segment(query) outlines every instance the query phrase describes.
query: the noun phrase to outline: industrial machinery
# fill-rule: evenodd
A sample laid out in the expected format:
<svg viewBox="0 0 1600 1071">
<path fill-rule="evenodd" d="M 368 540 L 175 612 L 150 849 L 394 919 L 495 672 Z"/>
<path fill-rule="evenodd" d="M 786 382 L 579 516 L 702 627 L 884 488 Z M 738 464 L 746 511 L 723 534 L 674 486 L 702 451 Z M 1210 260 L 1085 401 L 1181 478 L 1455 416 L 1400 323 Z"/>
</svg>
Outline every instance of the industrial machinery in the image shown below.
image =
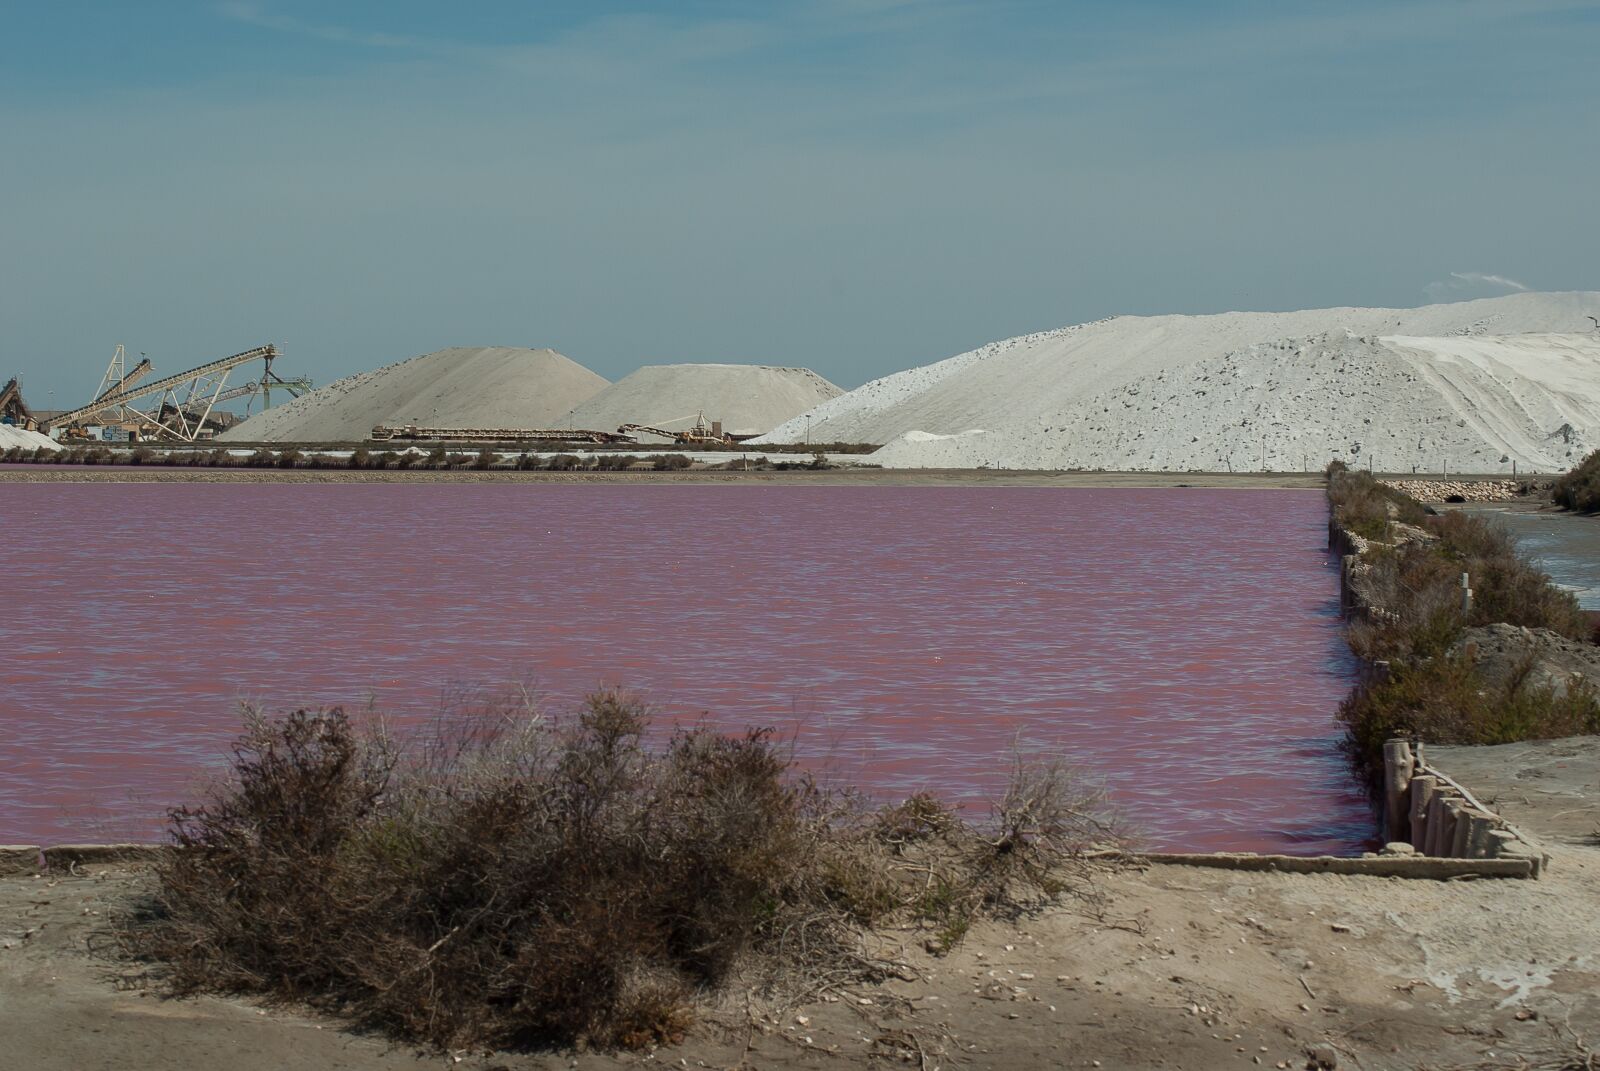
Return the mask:
<svg viewBox="0 0 1600 1071">
<path fill-rule="evenodd" d="M 0 424 L 12 425 L 31 431 L 35 423 L 33 416 L 22 398 L 19 378 L 13 377 L 0 391 Z"/>
<path fill-rule="evenodd" d="M 211 415 L 218 402 L 244 396 L 268 398 L 272 389 L 286 390 L 295 396 L 311 388 L 308 379 L 285 380 L 272 371 L 272 363 L 279 353 L 271 343 L 143 384 L 138 383 L 153 367 L 147 358 L 142 360 L 130 371 L 124 372 L 125 353 L 119 344 L 93 401 L 49 420 L 40 427 L 42 431 L 59 430 L 64 437 L 84 437 L 83 427 L 93 424 L 122 426 L 137 434 L 191 443 L 209 436 L 215 425 Z M 251 383 L 228 390 L 227 383 L 234 370 L 258 360 L 263 363 L 262 375 Z M 155 398 L 154 409 L 135 407 L 133 401 Z"/>
<path fill-rule="evenodd" d="M 271 391 L 276 390 L 288 391 L 293 398 L 309 392 L 313 386 L 310 378 L 302 377 L 283 379 L 272 374 L 270 381 L 264 376 L 262 380 L 253 380 L 239 386 L 230 388 L 210 399 L 212 406 L 246 397 L 245 415 L 248 416 L 257 398 L 261 398 L 263 411 L 271 406 Z M 187 412 L 192 419 L 200 419 L 192 409 Z"/>
<path fill-rule="evenodd" d="M 393 426 L 377 425 L 373 429 L 369 440 L 380 442 L 395 440 L 445 442 L 497 443 L 502 442 L 554 442 L 631 443 L 637 440 L 625 435 L 585 429 L 505 429 L 419 427 L 415 425 Z"/>
<path fill-rule="evenodd" d="M 125 349 L 122 344 L 118 344 L 100 384 L 94 395 L 96 399 L 123 392 L 132 388 L 153 369 L 152 362 L 141 353 L 141 359 L 130 372 L 125 369 Z"/>
<path fill-rule="evenodd" d="M 618 429 L 618 434 L 645 433 L 670 439 L 679 444 L 730 444 L 735 440 L 723 432 L 720 421 L 707 424 L 702 411 L 693 418 L 695 422 L 690 428 L 680 431 L 672 431 L 659 427 L 641 424 L 623 424 Z M 685 417 L 662 423 L 674 423 L 691 418 Z"/>
</svg>

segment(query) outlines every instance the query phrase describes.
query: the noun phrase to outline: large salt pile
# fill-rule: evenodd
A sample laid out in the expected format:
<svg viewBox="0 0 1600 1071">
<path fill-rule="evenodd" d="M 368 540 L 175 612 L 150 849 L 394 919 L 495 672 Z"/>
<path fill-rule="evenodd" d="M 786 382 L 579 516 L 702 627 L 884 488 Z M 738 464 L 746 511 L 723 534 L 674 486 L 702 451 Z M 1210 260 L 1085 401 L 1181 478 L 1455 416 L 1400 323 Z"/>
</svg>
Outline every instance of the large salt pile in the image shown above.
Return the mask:
<svg viewBox="0 0 1600 1071">
<path fill-rule="evenodd" d="M 1319 468 L 1333 457 L 1392 470 L 1448 468 L 1459 471 L 1498 471 L 1514 460 L 1527 469 L 1563 469 L 1600 439 L 1600 342 L 1585 314 L 1600 307 L 1600 293 L 1527 294 L 1406 310 L 1345 308 L 1285 313 L 1231 313 L 1209 316 L 1120 317 L 996 343 L 955 358 L 881 379 L 810 411 L 813 439 L 887 443 L 871 460 L 892 467 L 949 467 L 1245 470 Z M 791 443 L 804 436 L 807 421 L 799 418 L 773 430 L 764 440 Z"/>
<path fill-rule="evenodd" d="M 566 412 L 606 387 L 608 381 L 553 350 L 504 347 L 444 349 L 378 369 L 349 376 L 251 418 L 218 436 L 219 440 L 242 442 L 347 442 L 367 439 L 375 425 L 408 425 L 455 428 L 548 428 L 561 426 Z"/>
<path fill-rule="evenodd" d="M 62 450 L 61 445 L 43 434 L 11 425 L 0 424 L 0 450 L 7 450 L 18 447 L 27 450 L 42 448 L 54 451 Z"/>
<path fill-rule="evenodd" d="M 699 364 L 645 365 L 576 406 L 564 417 L 561 426 L 611 431 L 624 424 L 650 425 L 670 431 L 687 430 L 702 414 L 707 421 L 720 421 L 725 432 L 742 435 L 763 433 L 842 393 L 841 389 L 809 369 L 745 365 Z"/>
</svg>

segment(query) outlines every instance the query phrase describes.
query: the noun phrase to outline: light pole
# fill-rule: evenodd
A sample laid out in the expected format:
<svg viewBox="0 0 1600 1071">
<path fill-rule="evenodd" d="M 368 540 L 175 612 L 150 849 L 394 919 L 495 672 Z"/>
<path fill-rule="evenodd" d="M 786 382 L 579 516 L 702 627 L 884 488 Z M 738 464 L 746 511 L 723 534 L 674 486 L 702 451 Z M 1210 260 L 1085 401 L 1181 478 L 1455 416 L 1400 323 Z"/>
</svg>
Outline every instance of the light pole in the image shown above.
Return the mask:
<svg viewBox="0 0 1600 1071">
<path fill-rule="evenodd" d="M 806 438 L 806 445 L 810 446 L 811 440 L 811 432 L 812 418 L 810 414 L 806 414 L 807 423 Z"/>
</svg>

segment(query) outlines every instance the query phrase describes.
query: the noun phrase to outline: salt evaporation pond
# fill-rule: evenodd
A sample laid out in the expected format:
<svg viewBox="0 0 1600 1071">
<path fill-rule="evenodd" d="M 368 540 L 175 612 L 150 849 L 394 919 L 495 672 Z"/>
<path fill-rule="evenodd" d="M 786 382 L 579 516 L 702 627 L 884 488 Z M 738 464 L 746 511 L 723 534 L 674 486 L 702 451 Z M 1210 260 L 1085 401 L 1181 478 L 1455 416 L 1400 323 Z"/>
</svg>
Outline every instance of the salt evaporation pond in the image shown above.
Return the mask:
<svg viewBox="0 0 1600 1071">
<path fill-rule="evenodd" d="M 664 715 L 794 731 L 800 757 L 890 797 L 930 788 L 980 808 L 1002 783 L 1011 751 L 1061 749 L 1105 778 L 1153 848 L 1352 852 L 1369 835 L 1369 810 L 1339 756 L 1334 711 L 1355 670 L 1339 636 L 1335 570 L 1325 551 L 1325 507 L 1318 491 L 508 484 L 223 485 L 5 485 L 6 612 L 0 619 L 6 682 L 0 697 L 0 843 L 157 839 L 165 806 L 186 798 L 204 771 L 219 769 L 243 697 L 272 704 L 376 704 L 414 719 L 428 716 L 454 681 L 488 685 L 531 677 L 557 710 L 604 682 L 642 689 Z"/>
</svg>

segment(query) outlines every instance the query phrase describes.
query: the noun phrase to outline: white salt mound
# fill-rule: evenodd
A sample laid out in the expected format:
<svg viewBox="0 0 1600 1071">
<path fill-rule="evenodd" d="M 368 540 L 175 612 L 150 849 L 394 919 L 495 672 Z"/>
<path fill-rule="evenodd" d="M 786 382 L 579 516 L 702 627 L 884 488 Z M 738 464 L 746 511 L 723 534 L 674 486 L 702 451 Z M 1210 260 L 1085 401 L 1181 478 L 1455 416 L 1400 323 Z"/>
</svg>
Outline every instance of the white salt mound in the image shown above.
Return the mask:
<svg viewBox="0 0 1600 1071">
<path fill-rule="evenodd" d="M 1237 470 L 1321 468 L 1331 457 L 1391 470 L 1449 468 L 1456 471 L 1499 471 L 1514 459 L 1524 468 L 1565 469 L 1600 440 L 1600 344 L 1585 314 L 1600 307 L 1600 293 L 1526 294 L 1407 310 L 1345 308 L 1285 313 L 1231 313 L 1209 316 L 1120 317 L 1009 340 L 871 383 L 811 410 L 812 439 L 887 443 L 869 459 L 891 467 L 1101 468 L 1131 470 Z M 774 429 L 763 441 L 792 442 L 804 435 L 804 418 Z M 977 428 L 988 430 L 954 439 L 907 438 L 909 431 L 947 436 Z"/>
<path fill-rule="evenodd" d="M 344 442 L 365 440 L 378 424 L 465 428 L 552 428 L 562 426 L 566 412 L 608 386 L 606 380 L 554 350 L 507 347 L 449 348 L 344 378 L 252 417 L 217 437 L 226 442 Z"/>
<path fill-rule="evenodd" d="M 19 448 L 30 450 L 41 448 L 56 451 L 63 449 L 61 445 L 43 434 L 11 425 L 0 424 L 0 450 Z"/>
<path fill-rule="evenodd" d="M 720 421 L 725 432 L 744 435 L 765 432 L 819 404 L 842 394 L 842 390 L 809 369 L 700 363 L 645 366 L 605 388 L 564 415 L 557 426 L 612 431 L 624 424 L 644 424 L 670 431 L 687 430 L 701 413 L 707 421 Z"/>
</svg>

